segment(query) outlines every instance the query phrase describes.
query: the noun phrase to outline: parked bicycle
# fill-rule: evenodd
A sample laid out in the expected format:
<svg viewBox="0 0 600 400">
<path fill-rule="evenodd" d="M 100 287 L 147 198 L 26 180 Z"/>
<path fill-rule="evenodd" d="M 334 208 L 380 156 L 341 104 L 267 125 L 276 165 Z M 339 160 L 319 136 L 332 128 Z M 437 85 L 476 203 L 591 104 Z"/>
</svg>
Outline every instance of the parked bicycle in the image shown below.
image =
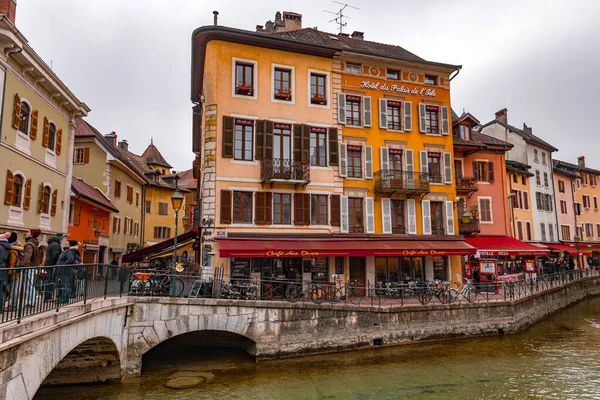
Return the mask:
<svg viewBox="0 0 600 400">
<path fill-rule="evenodd" d="M 172 292 L 171 275 L 167 273 L 156 274 L 155 272 L 149 271 L 145 272 L 137 272 L 133 274 L 134 277 L 131 283 L 131 293 L 135 295 L 156 296 L 169 296 Z M 175 278 L 175 296 L 180 297 L 184 290 L 184 282 L 178 278 Z"/>
</svg>

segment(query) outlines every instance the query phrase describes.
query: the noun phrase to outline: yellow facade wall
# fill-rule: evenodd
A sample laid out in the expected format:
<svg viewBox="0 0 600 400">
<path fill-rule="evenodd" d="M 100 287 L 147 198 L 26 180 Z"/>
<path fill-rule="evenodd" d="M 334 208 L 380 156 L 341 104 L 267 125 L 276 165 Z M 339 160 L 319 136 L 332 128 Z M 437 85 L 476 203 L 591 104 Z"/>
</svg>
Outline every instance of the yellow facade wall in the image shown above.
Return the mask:
<svg viewBox="0 0 600 400">
<path fill-rule="evenodd" d="M 145 242 L 159 242 L 166 239 L 154 238 L 154 227 L 167 227 L 171 228 L 171 234 L 168 238 L 174 237 L 175 233 L 175 214 L 171 202 L 171 198 L 175 190 L 152 186 L 147 186 L 146 191 L 145 200 L 151 202 L 151 213 L 145 213 L 145 232 L 144 236 Z M 178 234 L 182 234 L 184 231 L 182 218 L 184 214 L 186 198 L 185 193 L 184 196 L 184 203 L 179 213 L 178 230 Z M 159 215 L 159 203 L 167 203 L 168 215 Z M 143 212 L 145 212 L 145 204 L 142 204 Z"/>
<path fill-rule="evenodd" d="M 593 185 L 592 177 L 591 173 L 582 171 L 577 173 L 580 176 L 579 183 L 574 194 L 574 202 L 582 204 L 582 214 L 576 217 L 577 223 L 581 231 L 580 236 L 582 242 L 600 242 L 600 229 L 597 227 L 600 223 L 600 175 L 596 175 L 596 185 Z M 589 207 L 584 206 L 584 195 L 589 196 Z M 592 224 L 591 232 L 588 232 L 584 224 Z M 595 206 L 594 197 L 596 200 L 597 207 Z M 587 175 L 584 180 L 583 174 Z"/>
<path fill-rule="evenodd" d="M 520 190 L 522 193 L 526 191 L 529 195 L 529 209 L 527 210 L 523 208 L 519 209 L 513 208 L 510 202 L 508 212 L 509 212 L 510 232 L 511 236 L 518 239 L 517 221 L 522 221 L 523 231 L 523 241 L 534 241 L 538 240 L 535 235 L 533 215 L 533 207 L 536 207 L 535 201 L 535 191 L 531 190 L 529 177 L 523 175 L 514 171 L 507 171 L 507 190 L 510 195 L 512 190 Z M 529 223 L 531 235 L 531 239 L 528 238 L 527 229 L 527 223 Z M 516 183 L 514 178 L 516 175 Z"/>
</svg>

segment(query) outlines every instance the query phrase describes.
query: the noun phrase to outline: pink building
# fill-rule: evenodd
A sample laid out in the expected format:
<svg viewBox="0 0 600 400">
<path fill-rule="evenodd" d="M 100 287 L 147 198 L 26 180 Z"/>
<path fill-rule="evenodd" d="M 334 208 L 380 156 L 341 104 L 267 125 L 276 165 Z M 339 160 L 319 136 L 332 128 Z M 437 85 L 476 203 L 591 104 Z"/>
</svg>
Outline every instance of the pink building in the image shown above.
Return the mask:
<svg viewBox="0 0 600 400">
<path fill-rule="evenodd" d="M 554 160 L 553 163 L 555 195 L 556 208 L 557 212 L 559 239 L 563 242 L 569 242 L 573 240 L 576 232 L 576 217 L 574 213 L 574 190 L 578 176 L 572 165 L 563 162 L 559 160 Z"/>
</svg>

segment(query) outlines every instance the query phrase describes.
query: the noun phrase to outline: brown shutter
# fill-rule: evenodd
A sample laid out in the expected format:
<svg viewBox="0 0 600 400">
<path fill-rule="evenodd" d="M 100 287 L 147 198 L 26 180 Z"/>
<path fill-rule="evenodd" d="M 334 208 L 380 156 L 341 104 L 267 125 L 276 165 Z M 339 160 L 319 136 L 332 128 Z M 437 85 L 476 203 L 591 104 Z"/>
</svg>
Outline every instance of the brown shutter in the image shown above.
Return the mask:
<svg viewBox="0 0 600 400">
<path fill-rule="evenodd" d="M 329 164 L 332 166 L 338 166 L 338 128 L 329 128 L 328 136 L 329 142 Z"/>
<path fill-rule="evenodd" d="M 256 192 L 256 198 L 255 196 L 256 201 L 255 210 L 255 221 L 253 221 L 257 224 L 265 224 L 265 219 L 266 211 L 265 213 L 266 199 L 266 192 Z"/>
<path fill-rule="evenodd" d="M 31 193 L 32 179 L 30 178 L 31 179 L 27 179 L 25 186 L 24 197 L 24 201 L 23 206 L 24 210 L 28 210 L 30 209 L 31 197 Z"/>
<path fill-rule="evenodd" d="M 488 182 L 493 183 L 494 181 L 494 175 L 493 162 L 488 162 Z"/>
<path fill-rule="evenodd" d="M 295 162 L 299 162 L 302 161 L 303 149 L 302 147 L 303 143 L 303 137 L 302 139 L 303 129 L 304 125 L 296 124 L 293 131 L 293 157 Z"/>
<path fill-rule="evenodd" d="M 86 148 L 88 147 L 84 148 L 84 164 L 85 164 L 89 163 L 90 157 L 90 148 Z"/>
<path fill-rule="evenodd" d="M 304 197 L 303 204 L 303 216 L 304 224 L 306 225 L 310 225 L 310 194 L 303 194 L 303 199 Z"/>
<path fill-rule="evenodd" d="M 233 117 L 223 116 L 223 127 L 222 150 L 222 158 L 233 158 L 234 154 L 234 132 L 233 134 L 234 126 L 234 121 Z"/>
<path fill-rule="evenodd" d="M 58 189 L 54 189 L 54 190 L 52 194 L 51 213 L 51 216 L 55 216 L 56 215 L 57 203 Z"/>
<path fill-rule="evenodd" d="M 340 195 L 331 195 L 331 225 L 334 226 L 340 226 Z"/>
<path fill-rule="evenodd" d="M 29 135 L 32 140 L 36 140 L 37 139 L 38 125 L 38 110 L 33 110 L 31 116 L 31 125 Z M 45 146 L 47 147 L 47 140 Z M 45 117 L 45 121 L 47 121 L 46 119 Z"/>
<path fill-rule="evenodd" d="M 310 220 L 310 195 L 302 193 L 294 193 L 294 225 L 308 225 Z"/>
<path fill-rule="evenodd" d="M 75 203 L 74 214 L 74 218 L 73 223 L 75 226 L 79 226 L 80 224 L 81 210 L 81 206 L 79 203 Z"/>
<path fill-rule="evenodd" d="M 272 201 L 273 203 L 272 197 L 272 193 L 270 192 L 266 192 L 265 220 L 265 224 L 271 224 L 272 222 Z"/>
<path fill-rule="evenodd" d="M 47 118 L 48 117 L 44 117 L 43 134 L 43 139 L 42 143 L 44 147 L 48 147 L 49 141 L 49 122 Z M 33 118 L 32 121 L 32 127 L 31 131 L 33 132 Z M 34 112 L 36 111 L 35 109 Z M 37 132 L 37 127 L 36 130 Z M 33 135 L 32 138 L 33 140 Z"/>
<path fill-rule="evenodd" d="M 60 155 L 62 151 L 62 128 L 60 130 L 59 128 L 57 132 L 56 147 L 56 155 Z"/>
<path fill-rule="evenodd" d="M 256 133 L 255 154 L 255 160 L 262 160 L 264 156 L 265 133 L 266 127 L 266 121 L 262 120 L 257 120 L 255 124 Z"/>
<path fill-rule="evenodd" d="M 482 179 L 484 177 L 479 177 L 478 174 L 477 162 L 473 161 L 472 163 L 473 169 L 473 175 L 475 179 L 476 180 L 478 181 Z"/>
<path fill-rule="evenodd" d="M 19 129 L 20 125 L 21 100 L 18 94 L 15 94 L 14 101 L 13 115 L 12 126 L 15 129 Z"/>
<path fill-rule="evenodd" d="M 232 210 L 232 195 L 230 191 L 226 190 L 221 190 L 221 195 L 220 220 L 222 224 L 231 224 L 232 215 L 231 217 Z"/>
<path fill-rule="evenodd" d="M 273 160 L 273 131 L 274 125 L 272 121 L 265 121 L 264 152 L 264 158 L 268 160 Z"/>
<path fill-rule="evenodd" d="M 43 212 L 45 208 L 44 189 L 44 185 L 42 182 L 40 185 L 39 195 L 38 212 L 38 213 L 42 213 Z"/>
<path fill-rule="evenodd" d="M 4 200 L 5 205 L 11 205 L 13 201 L 14 176 L 10 170 L 7 170 L 7 174 L 5 192 L 5 202 Z"/>
<path fill-rule="evenodd" d="M 310 127 L 307 125 L 302 125 L 302 161 L 308 163 L 310 166 Z"/>
</svg>

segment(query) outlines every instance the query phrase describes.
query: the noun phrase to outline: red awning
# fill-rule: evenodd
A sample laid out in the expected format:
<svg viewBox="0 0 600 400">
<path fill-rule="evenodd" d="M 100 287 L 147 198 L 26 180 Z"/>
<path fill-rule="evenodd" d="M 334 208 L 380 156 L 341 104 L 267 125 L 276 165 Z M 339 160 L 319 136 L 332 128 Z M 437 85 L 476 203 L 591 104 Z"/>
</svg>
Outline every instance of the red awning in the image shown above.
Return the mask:
<svg viewBox="0 0 600 400">
<path fill-rule="evenodd" d="M 465 239 L 467 243 L 477 249 L 477 253 L 481 256 L 541 256 L 550 254 L 550 250 L 544 247 L 538 246 L 520 241 L 511 237 L 506 236 L 484 235 L 485 236 L 466 237 Z"/>
<path fill-rule="evenodd" d="M 545 243 L 543 244 L 552 250 L 566 252 L 573 256 L 577 256 L 578 251 L 576 245 L 565 244 Z M 582 255 L 587 255 L 591 254 L 591 250 L 580 245 L 579 252 Z"/>
<path fill-rule="evenodd" d="M 446 240 L 439 240 L 429 239 L 425 240 L 421 237 L 417 239 L 397 238 L 393 239 L 363 238 L 303 238 L 287 239 L 225 238 L 217 239 L 220 256 L 227 258 L 287 257 L 383 256 L 429 256 L 470 255 L 475 254 L 475 249 L 467 244 L 462 239 Z"/>
</svg>

